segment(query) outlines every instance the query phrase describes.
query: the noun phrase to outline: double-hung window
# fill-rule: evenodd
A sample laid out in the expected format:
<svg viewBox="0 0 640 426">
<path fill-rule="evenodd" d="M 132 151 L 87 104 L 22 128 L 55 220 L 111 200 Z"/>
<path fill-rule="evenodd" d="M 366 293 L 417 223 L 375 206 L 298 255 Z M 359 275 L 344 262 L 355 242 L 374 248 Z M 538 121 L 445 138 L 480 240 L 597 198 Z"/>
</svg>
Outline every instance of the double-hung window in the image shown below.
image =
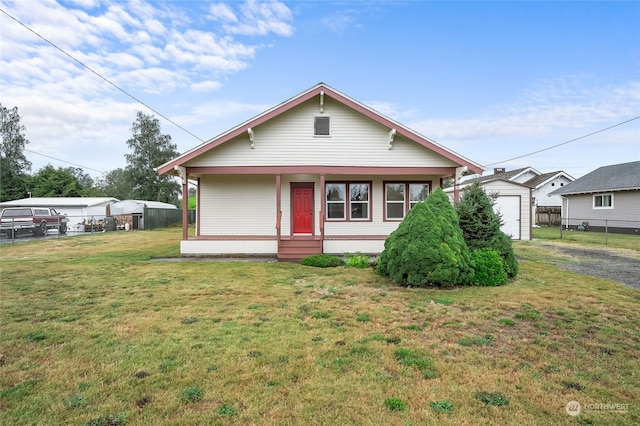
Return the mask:
<svg viewBox="0 0 640 426">
<path fill-rule="evenodd" d="M 345 220 L 349 221 L 370 220 L 370 194 L 371 184 L 356 182 L 350 183 L 346 182 L 344 183 L 326 183 L 326 216 L 327 220 Z"/>
<path fill-rule="evenodd" d="M 599 194 L 593 196 L 593 209 L 613 209 L 613 194 Z"/>
<path fill-rule="evenodd" d="M 385 220 L 402 220 L 408 210 L 418 203 L 426 200 L 429 194 L 430 188 L 430 182 L 385 182 L 384 186 L 385 192 Z"/>
</svg>

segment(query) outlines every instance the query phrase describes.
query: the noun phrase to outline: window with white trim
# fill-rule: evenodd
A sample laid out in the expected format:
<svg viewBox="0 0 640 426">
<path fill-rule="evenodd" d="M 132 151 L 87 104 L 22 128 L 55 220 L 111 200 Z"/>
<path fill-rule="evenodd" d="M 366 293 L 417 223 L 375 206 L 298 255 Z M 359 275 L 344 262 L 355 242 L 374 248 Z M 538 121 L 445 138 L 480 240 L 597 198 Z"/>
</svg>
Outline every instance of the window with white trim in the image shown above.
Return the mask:
<svg viewBox="0 0 640 426">
<path fill-rule="evenodd" d="M 598 194 L 593 196 L 593 209 L 613 209 L 613 194 Z"/>
<path fill-rule="evenodd" d="M 314 136 L 331 136 L 331 123 L 330 116 L 314 116 Z"/>
<path fill-rule="evenodd" d="M 327 220 L 333 220 L 362 221 L 370 219 L 370 208 L 371 204 L 370 197 L 371 184 L 359 182 L 345 183 L 340 182 L 338 183 L 327 183 L 325 188 L 326 190 L 326 216 Z"/>
<path fill-rule="evenodd" d="M 430 182 L 387 182 L 384 184 L 385 192 L 385 220 L 402 220 L 407 212 L 416 204 L 426 200 L 430 191 Z"/>
</svg>

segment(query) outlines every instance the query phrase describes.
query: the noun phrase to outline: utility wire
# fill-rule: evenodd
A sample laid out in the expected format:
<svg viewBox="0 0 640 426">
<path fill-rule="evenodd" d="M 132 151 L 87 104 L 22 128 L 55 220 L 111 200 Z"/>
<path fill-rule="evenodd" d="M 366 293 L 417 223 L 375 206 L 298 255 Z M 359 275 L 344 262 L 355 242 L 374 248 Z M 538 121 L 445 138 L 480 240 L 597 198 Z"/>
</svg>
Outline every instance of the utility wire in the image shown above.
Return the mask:
<svg viewBox="0 0 640 426">
<path fill-rule="evenodd" d="M 155 109 L 150 106 L 132 94 L 111 81 L 64 50 L 38 33 L 4 10 L 0 7 L 0 11 L 20 25 L 35 35 L 39 38 L 53 47 L 86 69 L 135 101 L 143 105 L 178 128 L 190 135 L 201 142 L 206 142 L 204 140 Z"/>
<path fill-rule="evenodd" d="M 515 157 L 505 160 L 488 164 L 482 167 L 487 167 L 519 159 L 533 155 L 562 146 L 594 135 L 628 123 L 632 121 L 640 119 L 640 116 L 637 116 L 630 119 L 596 131 L 579 137 L 571 140 L 567 141 L 545 148 L 526 154 Z"/>
<path fill-rule="evenodd" d="M 83 169 L 86 169 L 94 171 L 101 173 L 107 173 L 103 170 L 99 170 L 95 169 L 75 163 L 64 160 L 48 155 L 44 154 L 24 148 L 24 152 L 25 151 L 45 157 L 58 161 L 72 165 L 79 167 Z"/>
</svg>

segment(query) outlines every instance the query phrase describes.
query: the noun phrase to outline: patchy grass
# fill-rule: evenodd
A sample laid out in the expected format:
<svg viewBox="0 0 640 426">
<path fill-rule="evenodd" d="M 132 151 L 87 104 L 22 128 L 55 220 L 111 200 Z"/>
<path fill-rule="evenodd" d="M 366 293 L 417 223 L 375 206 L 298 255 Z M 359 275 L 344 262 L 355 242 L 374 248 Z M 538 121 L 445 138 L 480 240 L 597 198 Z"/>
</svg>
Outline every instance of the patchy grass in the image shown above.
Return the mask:
<svg viewBox="0 0 640 426">
<path fill-rule="evenodd" d="M 147 259 L 177 255 L 181 231 L 175 228 L 155 231 L 107 233 L 0 246 L 1 267 L 0 284 L 0 424 L 144 425 L 149 424 L 392 424 L 640 424 L 640 376 L 637 360 L 640 356 L 640 292 L 612 282 L 559 270 L 549 262 L 550 252 L 528 242 L 514 244 L 521 263 L 518 279 L 500 288 L 467 287 L 446 290 L 397 287 L 368 268 L 311 268 L 291 263 L 189 262 L 152 262 Z M 594 410 L 577 418 L 566 415 L 565 404 L 573 399 L 582 404 L 628 403 L 626 414 Z"/>
</svg>

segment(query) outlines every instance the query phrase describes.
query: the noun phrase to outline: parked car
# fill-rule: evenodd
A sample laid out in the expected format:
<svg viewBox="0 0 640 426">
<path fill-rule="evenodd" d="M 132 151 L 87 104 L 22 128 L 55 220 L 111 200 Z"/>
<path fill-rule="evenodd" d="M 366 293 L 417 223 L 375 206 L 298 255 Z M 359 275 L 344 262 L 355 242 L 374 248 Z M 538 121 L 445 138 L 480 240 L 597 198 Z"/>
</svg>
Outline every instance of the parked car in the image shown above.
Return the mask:
<svg viewBox="0 0 640 426">
<path fill-rule="evenodd" d="M 12 239 L 15 235 L 29 232 L 35 235 L 46 235 L 49 229 L 56 229 L 62 234 L 66 233 L 67 229 L 68 218 L 51 208 L 13 207 L 9 207 L 2 210 L 0 214 L 0 232 L 5 234 Z"/>
</svg>

